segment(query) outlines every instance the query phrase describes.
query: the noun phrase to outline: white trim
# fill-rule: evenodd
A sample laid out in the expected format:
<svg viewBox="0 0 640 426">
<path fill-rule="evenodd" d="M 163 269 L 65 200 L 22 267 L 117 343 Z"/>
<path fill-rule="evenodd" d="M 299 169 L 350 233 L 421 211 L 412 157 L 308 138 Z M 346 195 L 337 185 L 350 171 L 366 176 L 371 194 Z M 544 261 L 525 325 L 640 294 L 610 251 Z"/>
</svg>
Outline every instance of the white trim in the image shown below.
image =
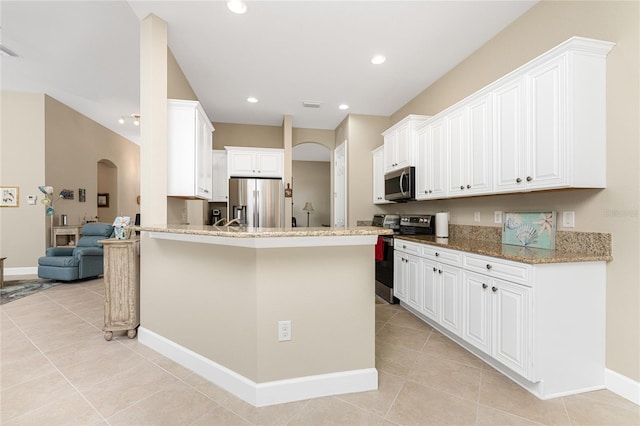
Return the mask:
<svg viewBox="0 0 640 426">
<path fill-rule="evenodd" d="M 333 246 L 375 245 L 377 239 L 377 235 L 352 235 L 318 236 L 282 237 L 227 237 L 208 235 L 188 234 L 165 232 L 157 232 L 149 231 L 150 238 L 168 240 L 209 244 L 250 248 L 279 248 Z"/>
<path fill-rule="evenodd" d="M 604 377 L 605 387 L 612 392 L 640 406 L 640 383 L 612 370 L 605 368 Z"/>
<path fill-rule="evenodd" d="M 260 407 L 319 397 L 374 390 L 378 389 L 378 373 L 375 368 L 371 368 L 310 376 L 261 383 L 257 383 L 217 363 L 141 326 L 138 330 L 138 341 L 222 388 L 256 407 Z"/>
<path fill-rule="evenodd" d="M 33 267 L 22 267 L 6 268 L 4 269 L 4 273 L 5 277 L 8 276 L 31 275 L 37 274 L 37 270 L 38 270 L 37 266 Z"/>
</svg>

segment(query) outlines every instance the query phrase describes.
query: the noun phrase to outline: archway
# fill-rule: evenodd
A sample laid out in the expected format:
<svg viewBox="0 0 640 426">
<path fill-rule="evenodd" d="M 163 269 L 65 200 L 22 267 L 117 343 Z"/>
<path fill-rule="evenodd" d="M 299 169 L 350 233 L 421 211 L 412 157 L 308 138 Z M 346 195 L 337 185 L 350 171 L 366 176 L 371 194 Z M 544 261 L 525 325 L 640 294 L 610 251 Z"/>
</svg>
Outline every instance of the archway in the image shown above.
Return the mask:
<svg viewBox="0 0 640 426">
<path fill-rule="evenodd" d="M 314 142 L 305 142 L 292 147 L 292 182 L 293 188 L 292 207 L 292 215 L 296 220 L 297 226 L 302 227 L 310 226 L 311 227 L 328 226 L 331 222 L 331 150 L 322 144 Z M 311 206 L 313 211 L 304 210 L 305 206 Z"/>
<path fill-rule="evenodd" d="M 97 214 L 99 222 L 112 223 L 118 215 L 118 167 L 111 161 L 106 159 L 98 160 L 97 167 L 97 192 L 99 201 Z"/>
</svg>

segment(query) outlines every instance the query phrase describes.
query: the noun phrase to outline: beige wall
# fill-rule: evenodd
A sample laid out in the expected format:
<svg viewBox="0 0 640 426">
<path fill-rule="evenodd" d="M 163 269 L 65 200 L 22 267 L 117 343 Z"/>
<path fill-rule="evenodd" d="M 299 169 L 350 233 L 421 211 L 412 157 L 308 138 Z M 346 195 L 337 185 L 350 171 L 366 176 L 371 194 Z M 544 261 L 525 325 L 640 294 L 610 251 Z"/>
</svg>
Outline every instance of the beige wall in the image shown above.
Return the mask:
<svg viewBox="0 0 640 426">
<path fill-rule="evenodd" d="M 386 212 L 398 210 L 432 214 L 441 210 L 451 211 L 451 222 L 455 224 L 473 224 L 473 211 L 481 212 L 481 225 L 493 226 L 493 210 L 537 210 L 576 211 L 576 231 L 608 232 L 612 234 L 614 260 L 607 265 L 607 368 L 640 382 L 640 234 L 639 213 L 640 195 L 639 156 L 640 78 L 639 60 L 640 50 L 640 3 L 608 1 L 598 2 L 552 2 L 542 1 L 438 81 L 411 101 L 392 116 L 392 122 L 397 122 L 408 114 L 435 114 L 574 35 L 610 41 L 617 43 L 607 58 L 607 188 L 603 190 L 576 190 L 514 195 L 505 195 L 435 202 L 420 202 L 382 207 Z"/>
<path fill-rule="evenodd" d="M 43 255 L 47 244 L 47 225 L 50 219 L 45 216 L 45 210 L 40 201 L 43 195 L 36 187 L 46 184 L 53 185 L 45 180 L 45 117 L 44 95 L 2 91 L 0 101 L 0 186 L 19 186 L 19 208 L 0 208 L 0 257 L 7 257 L 4 263 L 5 268 L 32 267 L 37 264 L 37 257 Z M 27 205 L 27 195 L 34 195 L 38 197 L 36 205 Z"/>
<path fill-rule="evenodd" d="M 324 224 L 330 224 L 330 196 L 331 192 L 330 181 L 330 162 L 306 161 L 293 161 L 293 216 L 296 217 L 298 227 L 305 227 L 307 224 L 307 212 L 302 210 L 306 202 L 312 202 L 314 210 L 309 216 L 309 223 L 311 227 L 318 227 Z"/>
<path fill-rule="evenodd" d="M 389 117 L 373 116 L 350 114 L 336 131 L 336 146 L 347 138 L 347 226 L 356 226 L 359 220 L 370 221 L 373 215 L 380 210 L 372 204 L 373 194 L 372 182 L 373 168 L 371 156 L 371 151 L 383 144 L 382 132 L 390 126 Z"/>
<path fill-rule="evenodd" d="M 139 211 L 136 197 L 140 194 L 139 183 L 139 146 L 107 129 L 47 95 L 45 99 L 46 109 L 45 117 L 46 127 L 46 179 L 48 185 L 53 185 L 55 190 L 66 188 L 75 190 L 74 200 L 62 200 L 57 204 L 56 215 L 63 213 L 68 215 L 69 224 L 80 224 L 84 217 L 91 218 L 98 216 L 98 221 L 112 222 L 113 213 L 134 217 Z M 110 205 L 114 205 L 117 210 L 102 217 L 97 207 L 98 179 L 98 163 L 102 160 L 112 163 L 116 170 L 117 175 L 114 179 L 117 183 L 117 188 L 110 193 Z M 79 202 L 78 188 L 86 188 L 86 202 Z"/>
<path fill-rule="evenodd" d="M 335 147 L 335 130 L 315 129 L 293 128 L 293 140 L 292 145 L 295 146 L 304 143 L 310 142 L 322 144 L 332 151 Z"/>
<path fill-rule="evenodd" d="M 80 224 L 83 218 L 94 218 L 97 214 L 97 179 L 98 161 L 106 159 L 118 167 L 118 184 L 116 202 L 122 214 L 134 216 L 139 210 L 135 200 L 139 192 L 139 147 L 47 95 L 10 92 L 2 92 L 2 124 L 1 171 L 2 185 L 20 185 L 20 208 L 10 210 L 2 209 L 0 223 L 2 256 L 7 256 L 6 268 L 34 268 L 49 242 L 49 218 L 44 216 L 44 208 L 40 202 L 42 195 L 36 186 L 45 184 L 53 187 L 56 195 L 62 189 L 74 190 L 74 200 L 58 199 L 54 205 L 56 212 L 53 225 L 58 225 L 60 214 L 67 214 L 69 224 Z M 26 195 L 36 195 L 39 199 L 36 205 L 27 205 Z M 86 202 L 79 202 L 79 188 L 86 188 Z"/>
<path fill-rule="evenodd" d="M 213 137 L 213 141 L 214 149 L 222 149 L 226 146 L 257 147 L 264 148 L 276 148 L 283 149 L 284 140 L 283 127 L 279 126 L 251 125 L 214 122 L 215 131 Z"/>
</svg>

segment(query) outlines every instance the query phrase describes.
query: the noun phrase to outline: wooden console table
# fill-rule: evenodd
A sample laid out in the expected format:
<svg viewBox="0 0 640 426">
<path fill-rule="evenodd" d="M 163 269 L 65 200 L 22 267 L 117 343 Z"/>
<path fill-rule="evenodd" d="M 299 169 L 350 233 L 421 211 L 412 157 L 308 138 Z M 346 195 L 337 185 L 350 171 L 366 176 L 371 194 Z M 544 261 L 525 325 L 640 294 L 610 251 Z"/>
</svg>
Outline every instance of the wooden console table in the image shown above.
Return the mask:
<svg viewBox="0 0 640 426">
<path fill-rule="evenodd" d="M 139 238 L 125 240 L 115 239 L 99 240 L 104 247 L 104 278 L 105 290 L 104 323 L 105 340 L 111 340 L 115 331 L 126 331 L 129 338 L 134 338 L 137 333 L 137 328 L 140 323 L 140 245 Z"/>
<path fill-rule="evenodd" d="M 77 244 L 80 237 L 82 226 L 76 226 L 73 225 L 69 226 L 53 226 L 53 239 L 52 243 L 53 247 L 58 247 L 58 236 L 64 236 L 68 237 L 67 242 L 64 246 L 74 246 Z"/>
</svg>

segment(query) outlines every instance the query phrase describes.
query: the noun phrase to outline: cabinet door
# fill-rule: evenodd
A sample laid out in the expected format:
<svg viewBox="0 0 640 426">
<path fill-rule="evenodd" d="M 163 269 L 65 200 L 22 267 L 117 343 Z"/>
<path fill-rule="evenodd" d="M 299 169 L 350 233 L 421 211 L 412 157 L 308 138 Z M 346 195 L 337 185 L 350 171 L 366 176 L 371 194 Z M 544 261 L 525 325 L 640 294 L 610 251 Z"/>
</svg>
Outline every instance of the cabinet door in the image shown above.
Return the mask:
<svg viewBox="0 0 640 426">
<path fill-rule="evenodd" d="M 431 157 L 429 166 L 431 171 L 431 175 L 430 198 L 441 198 L 447 196 L 446 187 L 446 176 L 448 172 L 446 158 L 446 129 L 444 120 L 440 120 L 432 124 L 431 128 L 429 141 Z"/>
<path fill-rule="evenodd" d="M 492 288 L 492 309 L 493 313 L 492 322 L 492 349 L 493 357 L 524 377 L 528 377 L 529 371 L 528 364 L 529 354 L 528 356 L 529 342 L 530 288 L 494 278 Z"/>
<path fill-rule="evenodd" d="M 196 116 L 196 125 L 197 127 L 196 140 L 196 193 L 201 197 L 211 201 L 212 195 L 212 187 L 213 183 L 212 170 L 212 133 L 205 117 L 198 110 Z"/>
<path fill-rule="evenodd" d="M 566 71 L 565 56 L 528 74 L 529 100 L 530 104 L 529 115 L 531 130 L 527 132 L 529 139 L 528 163 L 526 180 L 528 189 L 561 187 L 567 185 L 565 165 L 567 160 L 566 145 L 566 105 L 565 92 Z"/>
<path fill-rule="evenodd" d="M 462 327 L 462 317 L 461 313 L 462 309 L 462 269 L 442 264 L 438 264 L 438 279 L 440 283 L 441 307 L 441 311 L 440 324 L 457 335 L 461 335 Z"/>
<path fill-rule="evenodd" d="M 230 177 L 242 177 L 253 176 L 256 172 L 256 168 L 254 163 L 255 159 L 254 153 L 249 151 L 234 151 L 228 151 L 228 169 Z"/>
<path fill-rule="evenodd" d="M 471 102 L 468 107 L 468 139 L 466 157 L 467 170 L 466 195 L 474 195 L 488 193 L 492 192 L 492 129 L 493 125 L 492 120 L 493 115 L 492 110 L 492 95 L 488 94 L 477 100 Z"/>
<path fill-rule="evenodd" d="M 494 192 L 519 191 L 525 189 L 525 169 L 526 165 L 525 161 L 524 110 L 524 79 L 520 78 L 496 90 L 495 95 L 495 109 L 494 162 Z"/>
<path fill-rule="evenodd" d="M 283 153 L 279 152 L 271 153 L 273 152 L 264 152 L 258 151 L 256 154 L 256 171 L 259 177 L 276 177 L 283 178 Z"/>
<path fill-rule="evenodd" d="M 397 165 L 397 132 L 398 131 L 394 130 L 384 135 L 384 172 L 386 173 L 395 169 Z"/>
<path fill-rule="evenodd" d="M 447 126 L 447 151 L 448 179 L 447 194 L 452 197 L 465 195 L 467 183 L 467 153 L 466 108 L 461 108 L 457 111 L 455 111 L 448 115 L 446 120 Z"/>
<path fill-rule="evenodd" d="M 227 156 L 226 151 L 220 150 L 213 150 L 213 173 L 212 201 L 217 202 L 227 202 L 228 198 L 228 186 L 227 163 Z"/>
<path fill-rule="evenodd" d="M 373 204 L 388 204 L 392 202 L 385 200 L 384 175 L 384 147 L 381 147 L 373 151 L 373 173 L 372 177 L 373 185 Z"/>
<path fill-rule="evenodd" d="M 429 191 L 431 188 L 431 169 L 430 164 L 432 155 L 431 152 L 431 146 L 429 140 L 430 126 L 425 126 L 418 130 L 417 135 L 417 145 L 416 177 L 416 199 L 419 200 L 430 198 Z"/>
<path fill-rule="evenodd" d="M 406 259 L 404 263 L 405 271 L 404 275 L 406 280 L 406 302 L 412 307 L 417 310 L 421 310 L 422 294 L 422 281 L 420 278 L 421 272 L 419 258 L 413 255 L 405 255 L 404 258 Z"/>
<path fill-rule="evenodd" d="M 421 312 L 431 319 L 439 322 L 440 318 L 440 302 L 438 287 L 438 272 L 437 263 L 426 259 L 421 259 L 422 298 L 421 308 Z"/>
<path fill-rule="evenodd" d="M 411 151 L 412 143 L 411 144 L 412 133 L 409 124 L 405 124 L 397 129 L 396 138 L 396 166 L 393 168 L 401 168 L 410 166 L 413 154 Z"/>
<path fill-rule="evenodd" d="M 405 261 L 406 255 L 403 253 L 398 251 L 394 251 L 394 296 L 403 302 L 407 302 L 407 289 Z"/>
<path fill-rule="evenodd" d="M 463 276 L 463 321 L 462 338 L 486 353 L 491 354 L 490 337 L 491 313 L 490 309 L 491 283 L 491 278 L 489 277 L 464 271 Z"/>
</svg>

